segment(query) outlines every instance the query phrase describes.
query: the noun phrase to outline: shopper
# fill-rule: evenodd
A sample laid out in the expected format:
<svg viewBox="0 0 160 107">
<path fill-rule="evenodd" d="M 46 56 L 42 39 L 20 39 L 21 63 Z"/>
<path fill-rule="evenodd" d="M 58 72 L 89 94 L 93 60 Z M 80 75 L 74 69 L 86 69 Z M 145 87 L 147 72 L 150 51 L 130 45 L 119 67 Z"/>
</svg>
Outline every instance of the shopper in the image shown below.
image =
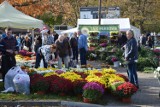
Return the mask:
<svg viewBox="0 0 160 107">
<path fill-rule="evenodd" d="M 4 82 L 4 79 L 6 73 L 7 73 L 9 69 L 16 65 L 15 55 L 18 54 L 19 47 L 18 44 L 17 40 L 12 36 L 12 30 L 10 28 L 6 28 L 5 31 L 6 31 L 6 35 L 0 42 L 0 50 L 2 53 L 2 66 L 1 64 L 2 78 Z"/>
<path fill-rule="evenodd" d="M 136 65 L 138 58 L 138 49 L 136 39 L 134 38 L 134 34 L 132 30 L 130 30 L 126 32 L 126 35 L 128 40 L 125 46 L 125 59 L 127 63 L 128 73 L 129 81 L 136 86 L 138 87 L 136 88 L 139 88 L 138 79 L 138 78 L 136 70 Z"/>
<path fill-rule="evenodd" d="M 40 66 L 40 62 L 42 58 L 43 59 L 43 63 L 45 69 L 46 68 L 49 66 L 47 65 L 51 63 L 49 62 L 53 59 L 51 59 L 51 55 L 56 51 L 56 45 L 54 44 L 50 45 L 45 45 L 39 48 L 36 54 L 36 61 L 35 68 L 38 68 Z"/>
<path fill-rule="evenodd" d="M 70 55 L 71 57 L 71 49 L 68 39 L 63 36 L 65 35 L 60 35 L 58 39 L 56 41 L 57 50 L 56 53 L 57 51 L 58 63 L 58 68 L 61 69 L 62 67 L 62 61 L 64 61 L 65 67 L 66 68 L 68 68 L 69 58 Z"/>
<path fill-rule="evenodd" d="M 28 35 L 26 35 L 24 41 L 23 40 L 22 45 L 23 49 L 25 47 L 27 47 L 29 52 L 33 51 L 31 49 L 32 44 L 31 43 Z"/>
<path fill-rule="evenodd" d="M 79 30 L 79 36 L 80 34 L 78 41 L 78 48 L 80 52 L 80 55 L 81 65 L 86 65 L 87 63 L 86 58 L 87 48 L 88 50 L 87 41 L 87 35 L 82 34 Z M 84 32 L 85 32 L 85 31 L 84 30 Z"/>
<path fill-rule="evenodd" d="M 73 60 L 76 60 L 78 64 L 78 41 L 77 32 L 75 32 L 73 36 L 70 40 L 70 44 L 72 49 Z"/>
</svg>

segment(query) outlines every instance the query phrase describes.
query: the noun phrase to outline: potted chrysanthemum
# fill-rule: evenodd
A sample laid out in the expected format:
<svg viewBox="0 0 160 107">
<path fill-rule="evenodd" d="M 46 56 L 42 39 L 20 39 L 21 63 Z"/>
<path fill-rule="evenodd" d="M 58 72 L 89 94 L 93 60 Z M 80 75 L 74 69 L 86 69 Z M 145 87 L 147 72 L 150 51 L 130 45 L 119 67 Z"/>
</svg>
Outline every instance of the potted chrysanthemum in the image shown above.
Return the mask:
<svg viewBox="0 0 160 107">
<path fill-rule="evenodd" d="M 83 88 L 83 101 L 86 103 L 91 103 L 95 102 L 103 95 L 104 91 L 103 87 L 101 87 L 103 86 L 95 82 L 89 82 L 88 84 L 87 82 Z"/>
<path fill-rule="evenodd" d="M 116 88 L 116 92 L 117 94 L 122 100 L 124 102 L 130 103 L 131 101 L 131 96 L 138 90 L 136 86 L 129 82 L 124 82 L 126 83 L 121 84 Z"/>
</svg>

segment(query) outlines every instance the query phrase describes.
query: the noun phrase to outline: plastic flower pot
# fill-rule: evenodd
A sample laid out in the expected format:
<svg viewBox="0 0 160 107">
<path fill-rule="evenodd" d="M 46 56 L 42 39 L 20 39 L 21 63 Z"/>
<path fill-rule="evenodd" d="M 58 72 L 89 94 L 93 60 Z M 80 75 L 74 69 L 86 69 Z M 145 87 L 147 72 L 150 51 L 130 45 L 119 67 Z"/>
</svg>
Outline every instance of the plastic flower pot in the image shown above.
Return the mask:
<svg viewBox="0 0 160 107">
<path fill-rule="evenodd" d="M 131 103 L 131 97 L 126 97 L 128 98 L 122 98 L 122 102 L 125 103 Z"/>
<path fill-rule="evenodd" d="M 120 63 L 119 61 L 115 61 L 114 63 L 114 67 L 119 67 Z"/>
<path fill-rule="evenodd" d="M 93 103 L 95 102 L 91 99 L 90 99 L 83 97 L 83 102 L 86 103 Z"/>
</svg>

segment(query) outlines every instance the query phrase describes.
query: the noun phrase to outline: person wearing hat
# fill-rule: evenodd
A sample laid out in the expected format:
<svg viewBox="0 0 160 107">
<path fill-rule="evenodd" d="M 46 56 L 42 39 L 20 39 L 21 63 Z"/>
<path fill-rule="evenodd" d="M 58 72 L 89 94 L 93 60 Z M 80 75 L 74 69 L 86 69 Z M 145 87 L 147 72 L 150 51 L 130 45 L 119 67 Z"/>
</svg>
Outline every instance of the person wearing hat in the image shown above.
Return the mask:
<svg viewBox="0 0 160 107">
<path fill-rule="evenodd" d="M 38 50 L 36 54 L 36 61 L 35 68 L 37 68 L 41 65 L 40 64 L 41 59 L 43 59 L 44 68 L 47 68 L 49 66 L 47 65 L 51 63 L 51 55 L 53 55 L 53 54 L 56 50 L 56 45 L 54 44 L 50 45 L 47 45 L 41 46 Z"/>
</svg>

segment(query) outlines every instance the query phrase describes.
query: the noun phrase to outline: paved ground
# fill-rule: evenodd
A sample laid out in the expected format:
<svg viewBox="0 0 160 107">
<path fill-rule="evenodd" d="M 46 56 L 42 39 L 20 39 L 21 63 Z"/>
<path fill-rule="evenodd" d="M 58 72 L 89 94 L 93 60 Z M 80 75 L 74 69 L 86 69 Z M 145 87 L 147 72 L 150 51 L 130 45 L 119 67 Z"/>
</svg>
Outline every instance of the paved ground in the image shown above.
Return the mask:
<svg viewBox="0 0 160 107">
<path fill-rule="evenodd" d="M 125 104 L 120 102 L 112 99 L 108 101 L 108 106 L 147 106 L 147 107 L 151 106 L 155 106 L 160 107 L 160 97 L 159 99 L 160 83 L 159 85 L 158 80 L 154 78 L 154 74 L 152 73 L 144 73 L 138 72 L 138 76 L 139 80 L 140 89 L 136 94 L 132 96 L 132 103 L 130 104 Z M 120 73 L 127 75 L 126 70 L 125 68 L 114 68 Z M 100 62 L 88 62 L 91 64 L 98 68 L 98 67 L 100 64 Z"/>
</svg>

